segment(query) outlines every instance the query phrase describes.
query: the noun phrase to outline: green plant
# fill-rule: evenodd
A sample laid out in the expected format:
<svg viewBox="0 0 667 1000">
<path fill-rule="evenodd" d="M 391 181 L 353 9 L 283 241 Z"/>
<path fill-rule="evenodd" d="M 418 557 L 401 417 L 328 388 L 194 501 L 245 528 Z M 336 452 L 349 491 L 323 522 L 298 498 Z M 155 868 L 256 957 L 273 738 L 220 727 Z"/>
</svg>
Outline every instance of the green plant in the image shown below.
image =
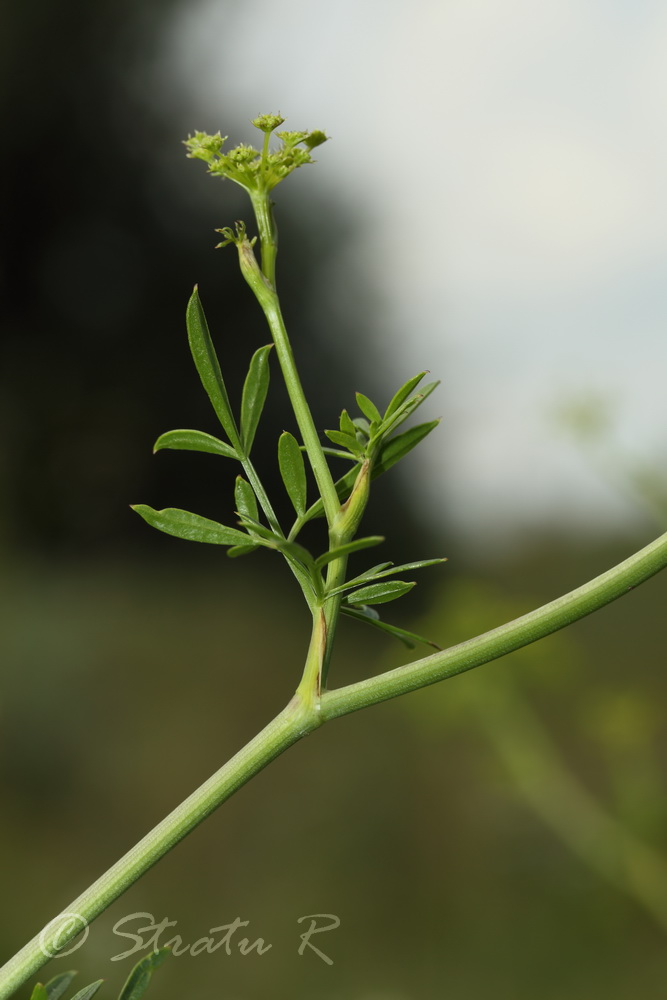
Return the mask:
<svg viewBox="0 0 667 1000">
<path fill-rule="evenodd" d="M 169 954 L 169 948 L 163 948 L 149 954 L 138 962 L 131 971 L 118 996 L 118 1000 L 140 1000 L 146 991 L 150 983 L 153 971 L 160 965 Z M 54 977 L 45 984 L 37 983 L 31 993 L 30 1000 L 59 1000 L 65 993 L 76 976 L 76 971 L 69 970 Z M 104 981 L 100 979 L 81 989 L 72 996 L 69 1000 L 91 1000 Z"/>
<path fill-rule="evenodd" d="M 311 636 L 301 678 L 285 708 L 253 739 L 100 878 L 65 909 L 89 923 L 216 808 L 279 754 L 325 722 L 458 674 L 544 637 L 614 600 L 667 566 L 667 533 L 613 568 L 573 591 L 494 630 L 389 671 L 337 689 L 326 686 L 338 617 L 342 612 L 396 637 L 409 648 L 431 641 L 380 618 L 376 607 L 402 597 L 415 585 L 403 575 L 444 561 L 436 557 L 397 566 L 385 560 L 349 579 L 347 565 L 350 554 L 379 545 L 384 540 L 376 535 L 357 537 L 373 482 L 412 450 L 439 422 L 432 420 L 404 429 L 400 428 L 438 385 L 434 381 L 421 388 L 424 371 L 405 382 L 382 409 L 361 393 L 356 393 L 357 417 L 343 409 L 337 429 L 325 431 L 331 445 L 324 446 L 314 424 L 282 316 L 276 285 L 277 232 L 270 199 L 273 188 L 297 168 L 312 161 L 311 152 L 327 138 L 322 132 L 277 132 L 284 120 L 276 115 L 262 115 L 252 123 L 264 136 L 261 150 L 243 144 L 225 153 L 223 136 L 197 133 L 186 141 L 189 156 L 205 161 L 211 173 L 241 185 L 251 198 L 259 235 L 250 239 L 244 222 L 222 229 L 222 246 L 235 245 L 242 272 L 266 317 L 273 343 L 258 347 L 251 357 L 238 419 L 232 408 L 197 289 L 187 307 L 187 328 L 194 363 L 226 438 L 219 438 L 198 430 L 174 430 L 160 436 L 154 449 L 184 449 L 213 453 L 241 466 L 234 493 L 235 527 L 187 511 L 138 505 L 134 508 L 150 525 L 176 537 L 223 546 L 231 558 L 247 556 L 259 548 L 269 548 L 283 557 L 302 592 L 311 621 Z M 274 349 L 293 409 L 300 440 L 288 431 L 278 437 L 278 466 L 296 517 L 288 531 L 281 525 L 250 455 L 269 387 L 269 362 Z M 70 942 L 81 925 L 62 928 L 59 914 L 0 971 L 0 1000 L 7 997 L 47 960 Z M 320 517 L 327 523 L 321 551 L 311 552 L 298 539 L 305 524 Z M 348 463 L 347 471 L 335 478 L 329 466 L 331 461 Z M 269 143 L 274 132 L 281 144 L 273 151 Z M 260 260 L 254 254 L 259 238 Z"/>
</svg>

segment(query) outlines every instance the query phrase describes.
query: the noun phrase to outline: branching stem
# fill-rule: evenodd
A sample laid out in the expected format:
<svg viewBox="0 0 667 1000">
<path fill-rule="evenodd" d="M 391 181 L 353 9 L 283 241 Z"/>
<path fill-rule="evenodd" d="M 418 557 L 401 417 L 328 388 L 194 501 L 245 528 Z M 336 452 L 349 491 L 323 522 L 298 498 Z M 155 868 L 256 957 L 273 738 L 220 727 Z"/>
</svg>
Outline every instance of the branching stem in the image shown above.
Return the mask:
<svg viewBox="0 0 667 1000">
<path fill-rule="evenodd" d="M 179 806 L 87 890 L 65 908 L 64 913 L 78 913 L 87 921 L 93 920 L 165 854 L 245 783 L 285 750 L 324 722 L 431 684 L 500 657 L 564 627 L 613 601 L 667 567 L 667 537 L 666 533 L 618 565 L 573 591 L 505 625 L 446 650 L 367 680 L 322 694 L 318 704 L 298 693 L 276 718 L 203 785 Z M 47 961 L 57 935 L 59 947 L 63 950 L 79 930 L 58 934 L 57 921 L 51 921 L 51 930 L 40 933 L 0 970 L 0 1000 L 5 1000 Z M 311 670 L 315 662 L 315 631 L 308 656 Z"/>
</svg>

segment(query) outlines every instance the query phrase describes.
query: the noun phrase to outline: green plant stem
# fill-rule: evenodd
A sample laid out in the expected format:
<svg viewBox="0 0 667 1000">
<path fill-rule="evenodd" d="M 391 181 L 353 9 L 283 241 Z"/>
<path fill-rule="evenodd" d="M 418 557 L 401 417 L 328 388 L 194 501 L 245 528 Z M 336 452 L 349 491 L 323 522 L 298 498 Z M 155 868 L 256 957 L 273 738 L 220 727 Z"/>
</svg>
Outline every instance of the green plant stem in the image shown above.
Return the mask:
<svg viewBox="0 0 667 1000">
<path fill-rule="evenodd" d="M 320 724 L 318 713 L 295 696 L 287 707 L 244 747 L 199 788 L 175 809 L 111 868 L 63 910 L 63 914 L 78 914 L 89 923 L 125 892 L 133 883 L 239 788 L 285 750 Z M 53 918 L 51 931 L 37 935 L 0 970 L 0 1000 L 7 998 L 38 969 L 45 964 L 57 938 L 61 949 L 81 931 L 81 922 L 69 933 L 58 934 L 57 918 Z"/>
<path fill-rule="evenodd" d="M 288 393 L 324 507 L 328 523 L 332 526 L 340 509 L 340 505 L 334 483 L 299 376 L 290 342 L 285 326 L 275 285 L 275 264 L 277 252 L 277 228 L 273 218 L 269 194 L 263 190 L 250 193 L 259 231 L 261 251 L 261 268 L 265 281 L 254 280 L 248 276 L 248 269 L 241 266 L 265 314 L 272 336 Z M 243 252 L 240 248 L 241 260 Z"/>
<path fill-rule="evenodd" d="M 390 699 L 458 674 L 505 655 L 563 628 L 620 597 L 667 566 L 667 532 L 618 565 L 580 587 L 529 613 L 480 636 L 372 678 L 325 693 L 322 698 L 321 713 L 323 722 Z"/>
<path fill-rule="evenodd" d="M 343 595 L 339 594 L 327 598 L 324 605 L 324 610 L 326 626 L 327 642 L 322 665 L 321 676 L 321 690 L 325 690 L 337 623 L 340 615 L 340 607 Z M 327 567 L 326 590 L 331 591 L 345 582 L 347 563 L 347 556 L 331 561 Z"/>
<path fill-rule="evenodd" d="M 242 466 L 250 483 L 271 528 L 284 537 L 284 534 L 278 520 L 271 503 L 252 463 L 246 456 L 241 461 Z"/>
<path fill-rule="evenodd" d="M 562 628 L 623 595 L 667 566 L 667 532 L 612 569 L 575 590 L 522 617 L 459 645 L 370 679 L 322 694 L 318 704 L 298 696 L 261 732 L 97 881 L 62 912 L 79 912 L 86 920 L 94 919 L 189 832 L 252 777 L 290 746 L 324 722 L 446 678 L 502 656 Z M 41 939 L 39 934 L 0 970 L 0 1000 L 4 1000 L 48 960 L 41 947 L 52 945 L 55 935 L 53 931 Z M 70 939 L 62 934 L 58 942 L 63 949 Z M 312 666 L 314 646 L 312 642 L 308 657 Z"/>
<path fill-rule="evenodd" d="M 274 290 L 276 289 L 276 261 L 278 246 L 277 228 L 273 214 L 272 207 L 269 195 L 261 190 L 257 192 L 250 192 L 253 207 L 258 227 L 261 249 L 261 265 L 262 271 Z"/>
<path fill-rule="evenodd" d="M 274 292 L 261 303 L 273 337 L 284 380 L 323 504 L 328 523 L 333 524 L 340 509 L 340 504 L 334 483 L 300 380 L 277 296 Z"/>
</svg>

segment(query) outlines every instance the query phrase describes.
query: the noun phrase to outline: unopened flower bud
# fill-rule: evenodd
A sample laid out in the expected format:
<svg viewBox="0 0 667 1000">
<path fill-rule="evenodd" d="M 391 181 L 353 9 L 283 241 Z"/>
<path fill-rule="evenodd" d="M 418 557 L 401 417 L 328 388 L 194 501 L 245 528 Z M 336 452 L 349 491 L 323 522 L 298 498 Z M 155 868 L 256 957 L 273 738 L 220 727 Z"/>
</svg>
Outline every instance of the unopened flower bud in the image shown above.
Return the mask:
<svg viewBox="0 0 667 1000">
<path fill-rule="evenodd" d="M 279 115 L 273 114 L 267 114 L 259 116 L 250 123 L 265 133 L 271 133 L 282 124 L 286 120 Z"/>
</svg>

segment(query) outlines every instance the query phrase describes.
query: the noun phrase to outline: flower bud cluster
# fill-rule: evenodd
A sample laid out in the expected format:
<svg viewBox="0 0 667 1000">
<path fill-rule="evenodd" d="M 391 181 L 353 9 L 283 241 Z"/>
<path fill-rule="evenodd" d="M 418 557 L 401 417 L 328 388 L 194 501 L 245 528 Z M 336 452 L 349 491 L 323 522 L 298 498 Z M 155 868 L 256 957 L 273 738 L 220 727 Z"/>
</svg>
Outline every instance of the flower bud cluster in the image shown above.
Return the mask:
<svg viewBox="0 0 667 1000">
<path fill-rule="evenodd" d="M 268 192 L 298 167 L 313 162 L 310 151 L 328 138 L 322 131 L 277 132 L 276 136 L 281 142 L 281 148 L 269 153 L 268 142 L 270 134 L 285 121 L 280 115 L 260 115 L 251 123 L 266 135 L 262 151 L 250 145 L 242 144 L 226 152 L 222 151 L 227 138 L 218 133 L 212 135 L 202 132 L 196 132 L 185 141 L 189 157 L 205 160 L 211 174 L 232 180 L 251 192 Z"/>
</svg>

